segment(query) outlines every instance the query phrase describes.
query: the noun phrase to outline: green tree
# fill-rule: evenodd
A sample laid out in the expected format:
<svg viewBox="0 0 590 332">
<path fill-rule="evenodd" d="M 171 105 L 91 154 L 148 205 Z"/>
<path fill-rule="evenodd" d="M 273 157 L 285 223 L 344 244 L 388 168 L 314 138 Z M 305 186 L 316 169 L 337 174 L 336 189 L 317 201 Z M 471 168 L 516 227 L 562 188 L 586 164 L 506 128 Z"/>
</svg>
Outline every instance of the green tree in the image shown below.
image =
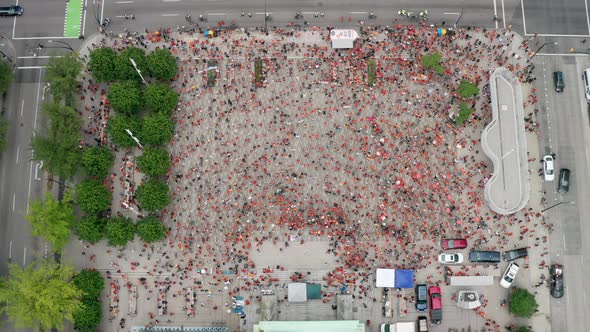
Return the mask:
<svg viewBox="0 0 590 332">
<path fill-rule="evenodd" d="M 76 189 L 76 202 L 82 211 L 93 214 L 105 211 L 111 206 L 112 194 L 100 181 L 91 179 L 80 182 Z"/>
<path fill-rule="evenodd" d="M 80 310 L 74 313 L 73 318 L 74 322 L 74 326 L 77 331 L 84 332 L 91 332 L 98 331 L 97 327 L 98 327 L 102 318 L 102 302 L 95 300 L 85 300 L 82 302 L 82 306 Z"/>
<path fill-rule="evenodd" d="M 137 144 L 126 131 L 126 129 L 130 130 L 135 136 L 139 136 L 141 126 L 139 121 L 136 117 L 132 116 L 132 117 L 120 115 L 115 115 L 108 120 L 107 128 L 107 132 L 112 142 L 118 146 L 126 148 L 133 147 L 137 146 Z"/>
<path fill-rule="evenodd" d="M 160 241 L 166 237 L 167 228 L 162 222 L 161 220 L 155 217 L 149 216 L 140 221 L 137 225 L 137 230 L 138 234 L 144 242 L 149 243 Z"/>
<path fill-rule="evenodd" d="M 0 95 L 3 95 L 8 89 L 8 88 L 14 79 L 14 72 L 11 65 L 6 62 L 7 61 L 0 60 Z"/>
<path fill-rule="evenodd" d="M 135 231 L 135 226 L 129 218 L 121 217 L 116 217 L 111 219 L 107 223 L 106 232 L 106 236 L 109 245 L 114 246 L 125 246 L 126 244 L 134 239 Z"/>
<path fill-rule="evenodd" d="M 76 53 L 68 53 L 60 57 L 55 56 L 51 57 L 48 64 L 46 78 L 49 84 L 49 87 L 55 101 L 57 102 L 64 101 L 67 106 L 74 106 L 74 96 L 78 85 L 77 78 L 80 76 L 83 66 Z"/>
<path fill-rule="evenodd" d="M 90 52 L 90 56 L 88 64 L 89 69 L 92 73 L 94 77 L 97 82 L 108 82 L 112 81 L 116 79 L 115 62 L 117 58 L 117 55 L 112 48 L 108 47 L 104 47 L 102 48 L 95 49 Z"/>
<path fill-rule="evenodd" d="M 74 276 L 73 280 L 75 285 L 84 293 L 83 298 L 88 299 L 97 300 L 100 296 L 105 286 L 103 278 L 99 272 L 95 270 L 83 269 L 78 273 Z"/>
<path fill-rule="evenodd" d="M 513 332 L 533 332 L 526 326 L 520 326 L 513 330 Z"/>
<path fill-rule="evenodd" d="M 109 101 L 111 106 L 116 113 L 130 116 L 136 114 L 142 106 L 142 99 L 141 90 L 137 82 L 131 81 L 125 81 L 112 84 L 107 94 L 107 98 Z"/>
<path fill-rule="evenodd" d="M 120 53 L 117 57 L 115 61 L 115 71 L 118 79 L 123 81 L 128 80 L 134 80 L 138 81 L 142 79 L 140 77 L 137 73 L 130 59 L 134 60 L 138 68 L 144 76 L 148 69 L 147 66 L 147 62 L 144 50 L 134 47 L 128 47 Z"/>
<path fill-rule="evenodd" d="M 424 67 L 431 69 L 435 69 L 436 72 L 441 75 L 444 74 L 445 68 L 440 65 L 441 58 L 442 58 L 441 54 L 437 50 L 437 52 L 431 55 L 423 55 L 422 58 L 422 63 Z"/>
<path fill-rule="evenodd" d="M 66 193 L 62 202 L 57 201 L 50 192 L 46 192 L 44 203 L 41 199 L 36 200 L 31 203 L 29 214 L 24 217 L 31 224 L 33 236 L 39 236 L 43 238 L 50 244 L 53 251 L 58 252 L 66 245 L 70 238 L 72 229 L 74 222 L 74 214 L 71 195 Z"/>
<path fill-rule="evenodd" d="M 532 294 L 525 289 L 520 288 L 516 288 L 512 291 L 509 305 L 510 311 L 513 315 L 521 317 L 531 317 L 537 310 L 538 305 L 533 294 Z"/>
<path fill-rule="evenodd" d="M 63 330 L 65 320 L 73 322 L 73 315 L 81 309 L 82 304 L 80 300 L 83 294 L 72 282 L 73 268 L 69 265 L 63 263 L 59 264 L 49 261 L 35 261 L 24 269 L 18 264 L 9 264 L 9 275 L 2 277 L 2 287 L 0 287 L 0 310 L 7 314 L 9 320 L 13 322 L 16 328 L 31 328 L 48 331 L 52 328 Z"/>
<path fill-rule="evenodd" d="M 157 83 L 155 84 L 151 84 L 147 86 L 144 92 L 145 103 L 147 107 L 156 112 L 160 112 L 164 113 L 168 116 L 174 110 L 178 102 L 179 98 L 176 92 L 170 87 L 166 84 L 162 83 Z"/>
<path fill-rule="evenodd" d="M 463 98 L 468 98 L 479 95 L 479 88 L 475 85 L 472 83 L 468 81 L 463 79 L 460 83 L 460 84 L 457 91 L 459 95 Z"/>
<path fill-rule="evenodd" d="M 158 180 L 150 179 L 139 186 L 136 192 L 136 198 L 142 208 L 149 211 L 157 211 L 162 209 L 167 206 L 170 202 L 169 188 L 166 183 Z"/>
<path fill-rule="evenodd" d="M 174 133 L 174 123 L 165 113 L 154 113 L 144 117 L 142 124 L 140 139 L 142 144 L 151 145 L 161 145 L 170 141 Z"/>
<path fill-rule="evenodd" d="M 4 150 L 6 147 L 6 135 L 8 128 L 8 122 L 1 114 L 0 116 L 0 152 Z"/>
<path fill-rule="evenodd" d="M 62 178 L 67 179 L 71 178 L 77 171 L 80 161 L 81 151 L 78 147 L 81 137 L 81 120 L 78 114 L 73 108 L 52 102 L 44 104 L 42 110 L 48 117 L 50 121 L 50 125 L 47 131 L 47 135 L 36 134 L 32 139 L 33 155 L 33 160 L 42 160 L 44 169 Z"/>
<path fill-rule="evenodd" d="M 114 160 L 114 156 L 108 148 L 104 147 L 89 147 L 84 150 L 82 156 L 82 166 L 87 170 L 89 174 L 96 176 L 100 178 L 104 178 L 112 169 L 113 164 Z"/>
<path fill-rule="evenodd" d="M 148 54 L 147 59 L 147 64 L 150 75 L 158 79 L 166 81 L 170 81 L 176 76 L 177 72 L 177 67 L 175 58 L 168 49 L 164 48 L 159 48 Z"/>
<path fill-rule="evenodd" d="M 105 231 L 107 220 L 103 218 L 91 215 L 81 218 L 76 225 L 75 229 L 79 239 L 85 241 L 92 243 L 96 243 L 102 240 L 105 235 Z"/>
<path fill-rule="evenodd" d="M 170 157 L 169 153 L 165 150 L 160 148 L 155 148 L 147 147 L 143 150 L 143 154 L 137 158 L 137 164 L 140 170 L 144 173 L 151 176 L 160 176 L 165 175 L 170 167 Z"/>
<path fill-rule="evenodd" d="M 460 107 L 459 115 L 455 118 L 455 121 L 456 125 L 460 125 L 464 123 L 471 115 L 474 111 L 473 109 L 469 108 L 469 105 L 465 102 L 461 102 Z"/>
</svg>

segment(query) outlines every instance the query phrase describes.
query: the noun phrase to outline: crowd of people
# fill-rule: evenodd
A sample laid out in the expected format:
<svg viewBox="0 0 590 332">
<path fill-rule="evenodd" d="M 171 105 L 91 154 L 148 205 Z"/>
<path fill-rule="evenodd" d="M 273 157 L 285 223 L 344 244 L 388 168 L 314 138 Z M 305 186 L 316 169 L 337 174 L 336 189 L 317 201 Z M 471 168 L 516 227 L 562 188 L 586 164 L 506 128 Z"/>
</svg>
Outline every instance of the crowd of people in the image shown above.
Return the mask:
<svg viewBox="0 0 590 332">
<path fill-rule="evenodd" d="M 167 271 L 183 281 L 201 267 L 212 268 L 210 286 L 228 290 L 229 295 L 247 294 L 263 283 L 282 282 L 250 258 L 250 253 L 266 242 L 272 242 L 277 250 L 267 255 L 278 255 L 295 237 L 300 245 L 308 241 L 327 241 L 331 244 L 325 255 L 334 255 L 341 266 L 324 276 L 326 298 L 345 285 L 360 301 L 376 301 L 369 294 L 376 267 L 406 268 L 422 271 L 435 264 L 441 238 L 463 238 L 483 248 L 497 251 L 518 244 L 542 245 L 547 240 L 533 233 L 543 225 L 539 214 L 530 207 L 508 217 L 491 213 L 483 200 L 483 187 L 493 171 L 491 163 L 480 151 L 479 139 L 483 128 L 491 119 L 488 79 L 495 68 L 504 65 L 524 81 L 529 67 L 521 54 L 528 48 L 509 31 L 457 29 L 452 36 L 438 36 L 434 28 L 422 26 L 365 29 L 351 50 L 331 50 L 328 30 L 289 31 L 277 29 L 267 33 L 227 30 L 214 39 L 190 34 L 167 34 L 161 42 L 140 39 L 144 47 L 167 47 L 178 57 L 179 73 L 174 83 L 182 99 L 173 115 L 176 122 L 175 136 L 169 146 L 173 164 L 167 176 L 173 199 L 163 218 L 170 231 L 165 244 L 154 251 L 153 266 L 146 268 L 151 276 Z M 481 96 L 467 101 L 476 112 L 461 126 L 454 124 L 461 100 L 456 90 L 462 78 L 480 86 Z M 424 67 L 420 57 L 440 51 L 444 75 Z M 207 87 L 207 59 L 214 59 L 218 62 L 216 87 Z M 260 57 L 264 64 L 264 81 L 257 86 L 253 62 Z M 375 86 L 368 86 L 368 59 L 376 60 L 377 78 Z M 439 267 L 428 278 L 429 282 L 444 282 L 445 270 Z M 530 104 L 528 117 L 536 112 Z M 100 120 L 89 124 L 99 126 Z M 240 281 L 229 277 L 239 275 Z"/>
</svg>

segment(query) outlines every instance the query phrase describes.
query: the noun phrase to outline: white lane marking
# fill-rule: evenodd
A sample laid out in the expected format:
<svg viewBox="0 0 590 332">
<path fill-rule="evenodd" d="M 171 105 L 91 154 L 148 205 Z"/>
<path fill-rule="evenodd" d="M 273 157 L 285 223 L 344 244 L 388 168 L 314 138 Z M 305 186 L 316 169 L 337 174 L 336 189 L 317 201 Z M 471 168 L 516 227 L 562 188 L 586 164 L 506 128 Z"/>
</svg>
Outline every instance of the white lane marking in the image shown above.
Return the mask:
<svg viewBox="0 0 590 332">
<path fill-rule="evenodd" d="M 80 37 L 69 37 L 59 36 L 57 37 L 15 37 L 12 39 L 17 40 L 48 40 L 69 39 L 77 39 Z"/>
<path fill-rule="evenodd" d="M 115 4 L 127 4 L 134 3 L 134 1 L 116 1 Z"/>
<path fill-rule="evenodd" d="M 9 244 L 9 255 L 8 259 L 11 260 L 12 256 L 12 241 L 10 241 Z"/>
<path fill-rule="evenodd" d="M 123 15 L 118 15 L 114 17 L 118 18 L 124 18 L 127 16 Z"/>
<path fill-rule="evenodd" d="M 171 2 L 179 2 L 182 0 L 163 0 L 161 1 L 165 3 L 168 2 L 170 3 Z"/>
<path fill-rule="evenodd" d="M 26 259 L 27 249 L 25 246 L 24 250 L 23 259 L 23 266 L 26 266 Z"/>
<path fill-rule="evenodd" d="M 525 13 L 524 4 L 524 0 L 521 0 L 522 15 L 523 19 L 523 31 L 526 36 L 527 34 L 527 30 L 526 26 Z"/>
<path fill-rule="evenodd" d="M 526 36 L 532 36 L 536 35 L 536 36 L 555 37 L 576 37 L 583 38 L 590 37 L 590 35 L 572 35 L 554 34 L 536 34 L 532 33 L 530 34 L 526 34 Z"/>
<path fill-rule="evenodd" d="M 18 164 L 20 149 L 20 145 L 17 146 L 16 157 L 16 164 Z"/>
<path fill-rule="evenodd" d="M 587 0 L 585 0 L 585 5 L 587 20 L 588 30 L 590 34 L 590 20 L 588 12 L 588 5 Z"/>
<path fill-rule="evenodd" d="M 102 1 L 101 11 L 100 20 L 100 24 L 104 23 L 103 22 L 104 14 L 104 3 L 107 1 Z"/>
<path fill-rule="evenodd" d="M 15 210 L 15 206 L 16 194 L 13 194 L 13 198 L 12 209 L 13 213 Z"/>
<path fill-rule="evenodd" d="M 85 34 L 85 29 L 86 17 L 87 11 L 88 10 L 84 9 L 83 20 L 82 30 L 82 34 L 80 35 L 84 36 Z"/>
<path fill-rule="evenodd" d="M 59 58 L 64 57 L 59 55 L 53 56 L 41 56 L 37 55 L 39 56 L 18 56 L 17 59 L 37 59 L 54 58 Z"/>
<path fill-rule="evenodd" d="M 13 27 L 12 38 L 15 39 L 15 33 L 16 21 L 16 17 L 15 15 L 13 22 Z M 18 0 L 16 1 L 16 5 L 20 4 L 19 3 Z"/>
<path fill-rule="evenodd" d="M 351 14 L 368 14 L 368 12 L 348 12 Z"/>
<path fill-rule="evenodd" d="M 46 66 L 20 66 L 22 67 L 17 67 L 17 69 L 44 69 L 48 67 Z"/>
<path fill-rule="evenodd" d="M 227 14 L 225 13 L 209 13 L 206 15 L 213 16 L 222 16 Z"/>
<path fill-rule="evenodd" d="M 175 13 L 177 14 L 162 14 L 162 16 L 166 17 L 170 17 L 179 16 L 179 14 Z"/>
<path fill-rule="evenodd" d="M 254 14 L 261 15 L 268 14 L 272 14 L 272 12 L 265 12 L 267 13 L 263 12 L 257 12 Z"/>
<path fill-rule="evenodd" d="M 460 13 L 456 12 L 445 12 L 442 14 L 447 15 L 460 15 Z"/>
<path fill-rule="evenodd" d="M 505 15 L 504 0 L 501 0 L 502 10 L 502 16 L 503 28 L 506 29 L 506 22 Z"/>
<path fill-rule="evenodd" d="M 24 116 L 23 115 L 24 107 L 24 99 L 23 99 L 21 104 L 21 108 L 20 117 Z"/>
<path fill-rule="evenodd" d="M 41 85 L 42 70 L 40 68 L 39 73 L 39 78 L 38 85 L 36 102 L 35 107 L 34 126 L 33 127 L 33 136 L 35 135 L 37 123 L 39 100 Z M 28 189 L 27 202 L 27 207 L 26 212 L 28 215 L 29 211 L 31 190 L 32 179 L 33 173 L 33 160 L 31 160 L 30 165 L 30 173 Z M 31 153 L 32 155 L 34 151 L 32 149 Z"/>
</svg>

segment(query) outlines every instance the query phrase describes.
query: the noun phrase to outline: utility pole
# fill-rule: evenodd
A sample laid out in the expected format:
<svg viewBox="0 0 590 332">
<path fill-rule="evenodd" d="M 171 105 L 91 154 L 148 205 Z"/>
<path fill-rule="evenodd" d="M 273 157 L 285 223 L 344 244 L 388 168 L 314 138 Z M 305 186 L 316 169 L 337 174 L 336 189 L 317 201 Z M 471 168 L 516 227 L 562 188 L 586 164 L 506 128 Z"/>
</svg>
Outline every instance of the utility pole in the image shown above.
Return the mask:
<svg viewBox="0 0 590 332">
<path fill-rule="evenodd" d="M 563 204 L 573 204 L 577 203 L 574 201 L 570 201 L 572 202 L 560 202 L 549 207 L 542 210 L 541 209 L 541 213 L 542 213 L 553 208 Z"/>
<path fill-rule="evenodd" d="M 534 52 L 532 56 L 530 56 L 530 60 L 532 60 L 540 51 L 542 49 L 547 45 L 553 44 L 554 45 L 558 45 L 558 43 L 556 42 L 547 42 L 543 44 L 535 51 Z"/>
</svg>

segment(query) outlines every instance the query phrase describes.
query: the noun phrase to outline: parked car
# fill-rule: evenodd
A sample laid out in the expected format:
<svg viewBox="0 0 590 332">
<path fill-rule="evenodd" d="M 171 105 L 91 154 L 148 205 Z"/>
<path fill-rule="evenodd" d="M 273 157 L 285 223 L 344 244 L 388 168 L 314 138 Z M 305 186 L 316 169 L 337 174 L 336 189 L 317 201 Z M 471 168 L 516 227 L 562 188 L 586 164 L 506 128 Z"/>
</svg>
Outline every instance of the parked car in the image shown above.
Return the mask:
<svg viewBox="0 0 590 332">
<path fill-rule="evenodd" d="M 418 284 L 415 289 L 416 295 L 416 309 L 418 312 L 422 312 L 426 311 L 428 307 L 427 304 L 428 300 L 427 289 L 427 285 L 425 284 Z"/>
<path fill-rule="evenodd" d="M 511 261 L 520 258 L 528 256 L 528 252 L 527 248 L 518 248 L 520 249 L 516 249 L 508 251 L 507 251 L 502 254 L 504 261 Z"/>
<path fill-rule="evenodd" d="M 443 253 L 438 256 L 438 259 L 439 263 L 444 264 L 459 264 L 463 262 L 463 255 L 460 253 Z"/>
<path fill-rule="evenodd" d="M 570 183 L 569 178 L 570 180 L 570 170 L 566 168 L 562 168 L 559 173 L 559 179 L 558 192 L 562 194 L 566 194 L 569 190 Z"/>
<path fill-rule="evenodd" d="M 430 316 L 432 324 L 440 324 L 442 320 L 442 300 L 440 287 L 436 286 L 431 286 L 428 290 L 429 295 L 431 304 L 430 305 Z"/>
<path fill-rule="evenodd" d="M 463 239 L 443 239 L 441 243 L 442 248 L 446 250 L 459 249 L 463 249 L 467 247 L 467 240 Z"/>
<path fill-rule="evenodd" d="M 559 298 L 563 297 L 564 293 L 563 266 L 559 264 L 554 264 L 550 266 L 551 286 L 550 294 L 555 298 Z"/>
<path fill-rule="evenodd" d="M 425 316 L 418 316 L 417 321 L 418 332 L 428 332 L 428 326 L 427 317 Z"/>
<path fill-rule="evenodd" d="M 553 181 L 554 179 L 554 171 L 555 173 L 554 166 L 554 159 L 551 155 L 547 155 L 543 157 L 543 168 L 544 180 L 548 182 Z"/>
<path fill-rule="evenodd" d="M 563 73 L 560 71 L 556 71 L 554 72 L 553 73 L 553 78 L 555 91 L 559 93 L 562 92 L 563 92 L 565 86 L 563 78 Z"/>
<path fill-rule="evenodd" d="M 502 277 L 500 281 L 500 285 L 505 288 L 509 288 L 511 286 L 514 279 L 519 269 L 519 265 L 517 263 L 511 262 L 508 266 Z"/>
<path fill-rule="evenodd" d="M 488 251 L 474 250 L 470 252 L 469 257 L 469 262 L 488 263 L 499 263 L 501 260 L 501 253 L 497 251 Z"/>
<path fill-rule="evenodd" d="M 12 5 L 10 6 L 0 7 L 0 16 L 21 16 L 23 13 L 23 7 L 19 5 Z"/>
</svg>

